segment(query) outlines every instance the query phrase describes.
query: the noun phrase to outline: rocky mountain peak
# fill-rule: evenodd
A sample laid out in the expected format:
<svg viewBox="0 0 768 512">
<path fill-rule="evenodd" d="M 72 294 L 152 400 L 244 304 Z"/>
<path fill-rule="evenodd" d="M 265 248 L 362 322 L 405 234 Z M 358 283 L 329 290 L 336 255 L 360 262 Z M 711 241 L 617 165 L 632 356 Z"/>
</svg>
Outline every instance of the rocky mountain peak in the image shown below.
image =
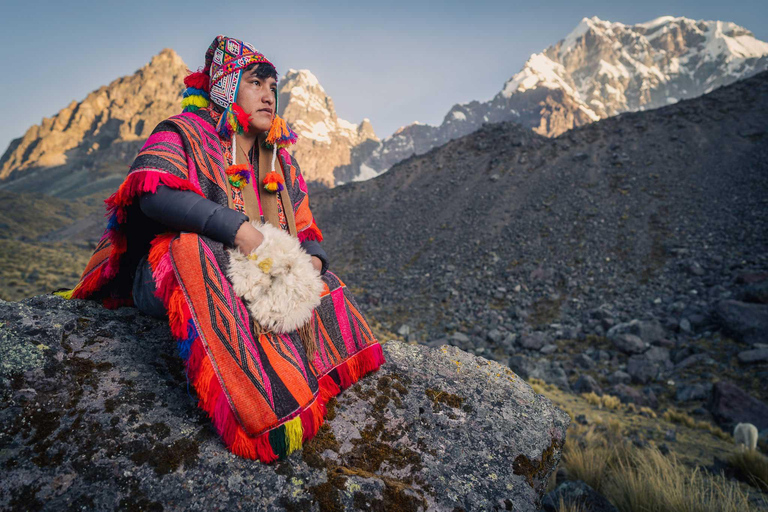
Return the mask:
<svg viewBox="0 0 768 512">
<path fill-rule="evenodd" d="M 292 126 L 300 136 L 319 142 L 330 143 L 332 132 L 338 129 L 339 120 L 334 107 L 333 101 L 327 94 L 317 79 L 310 71 L 305 69 L 299 70 L 289 69 L 284 78 L 280 82 L 279 91 L 279 100 L 281 115 L 293 120 Z"/>
<path fill-rule="evenodd" d="M 131 75 L 119 78 L 89 94 L 80 102 L 74 101 L 50 118 L 44 118 L 40 124 L 30 127 L 22 138 L 14 140 L 0 160 L 0 180 L 18 171 L 55 167 L 59 168 L 65 181 L 68 174 L 77 169 L 106 169 L 119 167 L 121 175 L 125 175 L 125 166 L 135 155 L 142 141 L 148 137 L 151 131 L 161 120 L 180 111 L 179 92 L 184 89 L 183 80 L 188 68 L 173 50 L 165 49 L 152 58 L 150 62 Z M 78 184 L 74 183 L 61 183 L 65 189 Z M 59 181 L 53 176 L 49 175 L 46 180 Z M 20 179 L 25 176 L 13 176 Z"/>
<path fill-rule="evenodd" d="M 279 90 L 279 102 L 281 115 L 288 121 L 299 136 L 299 142 L 293 147 L 293 152 L 301 166 L 306 179 L 328 186 L 333 186 L 337 183 L 336 170 L 353 166 L 353 149 L 368 142 L 375 143 L 380 142 L 369 120 L 365 119 L 359 124 L 355 124 L 338 117 L 332 99 L 326 92 L 315 75 L 306 69 L 297 70 L 289 69 L 280 81 Z"/>
<path fill-rule="evenodd" d="M 150 68 L 156 68 L 167 69 L 168 65 L 174 68 L 181 67 L 186 67 L 186 65 L 180 56 L 172 49 L 168 48 L 163 48 L 157 55 L 153 56 L 149 63 L 142 67 L 141 70 L 146 70 Z"/>
</svg>

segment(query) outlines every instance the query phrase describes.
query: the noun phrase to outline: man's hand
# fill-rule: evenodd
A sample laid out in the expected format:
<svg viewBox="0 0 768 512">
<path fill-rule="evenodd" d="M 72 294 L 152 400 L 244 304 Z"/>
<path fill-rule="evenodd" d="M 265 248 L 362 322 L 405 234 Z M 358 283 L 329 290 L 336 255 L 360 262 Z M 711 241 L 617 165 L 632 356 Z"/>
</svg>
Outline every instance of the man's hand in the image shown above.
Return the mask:
<svg viewBox="0 0 768 512">
<path fill-rule="evenodd" d="M 248 222 L 242 223 L 235 236 L 234 244 L 240 251 L 240 252 L 247 256 L 263 242 L 264 238 L 262 234 Z"/>
<path fill-rule="evenodd" d="M 323 271 L 322 270 L 322 260 L 316 256 L 312 256 L 311 259 L 313 266 L 319 272 Z"/>
</svg>

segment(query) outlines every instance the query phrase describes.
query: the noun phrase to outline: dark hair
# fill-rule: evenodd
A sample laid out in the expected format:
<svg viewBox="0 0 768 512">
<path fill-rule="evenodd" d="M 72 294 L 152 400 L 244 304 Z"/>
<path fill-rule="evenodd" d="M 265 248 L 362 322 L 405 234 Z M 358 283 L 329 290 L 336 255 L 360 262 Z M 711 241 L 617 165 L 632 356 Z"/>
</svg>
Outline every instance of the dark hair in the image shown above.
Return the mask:
<svg viewBox="0 0 768 512">
<path fill-rule="evenodd" d="M 261 79 L 272 78 L 277 80 L 277 73 L 275 68 L 270 64 L 262 62 L 263 63 L 253 63 L 249 65 L 243 69 L 243 74 L 251 70 L 256 66 L 255 75 L 256 77 Z"/>
</svg>

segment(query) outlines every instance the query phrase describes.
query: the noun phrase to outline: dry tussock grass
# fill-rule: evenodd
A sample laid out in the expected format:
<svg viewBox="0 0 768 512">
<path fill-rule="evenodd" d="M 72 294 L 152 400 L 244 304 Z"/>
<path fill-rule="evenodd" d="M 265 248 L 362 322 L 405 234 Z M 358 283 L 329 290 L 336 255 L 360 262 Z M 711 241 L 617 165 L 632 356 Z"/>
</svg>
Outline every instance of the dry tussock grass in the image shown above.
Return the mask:
<svg viewBox="0 0 768 512">
<path fill-rule="evenodd" d="M 698 421 L 693 418 L 684 412 L 671 409 L 669 409 L 663 413 L 664 419 L 670 422 L 684 425 L 690 428 L 703 430 L 707 431 L 723 440 L 730 440 L 731 436 L 711 423 L 702 420 Z"/>
<path fill-rule="evenodd" d="M 622 512 L 668 511 L 673 512 L 751 512 L 755 509 L 744 492 L 739 487 L 722 476 L 703 475 L 699 470 L 690 470 L 673 455 L 665 456 L 655 447 L 643 449 L 637 448 L 625 439 L 619 421 L 613 420 L 584 427 L 573 424 L 563 451 L 563 463 L 571 480 L 581 479 L 601 493 Z"/>
<path fill-rule="evenodd" d="M 738 486 L 722 476 L 705 475 L 698 469 L 691 470 L 677 460 L 673 453 L 666 457 L 655 446 L 648 449 L 629 451 L 627 459 L 619 459 L 616 467 L 610 478 L 605 490 L 607 498 L 622 512 L 660 511 L 677 512 L 749 512 L 755 510 L 748 497 Z"/>
<path fill-rule="evenodd" d="M 565 503 L 564 499 L 561 497 L 558 505 L 557 512 L 589 512 L 589 510 L 586 506 L 579 503 Z"/>
<path fill-rule="evenodd" d="M 607 395 L 600 396 L 593 392 L 589 392 L 581 395 L 587 402 L 596 407 L 614 410 L 621 408 L 622 404 L 618 397 Z"/>
<path fill-rule="evenodd" d="M 727 460 L 730 465 L 739 472 L 743 479 L 747 481 L 752 485 L 764 491 L 768 492 L 768 459 L 756 450 L 737 449 Z"/>
</svg>

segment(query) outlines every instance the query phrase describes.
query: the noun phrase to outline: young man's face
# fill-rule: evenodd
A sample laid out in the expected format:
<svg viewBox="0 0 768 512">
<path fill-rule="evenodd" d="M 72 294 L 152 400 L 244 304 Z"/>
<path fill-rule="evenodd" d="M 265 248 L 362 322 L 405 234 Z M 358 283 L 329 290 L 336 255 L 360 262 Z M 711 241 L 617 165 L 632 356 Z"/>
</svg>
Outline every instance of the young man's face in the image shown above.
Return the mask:
<svg viewBox="0 0 768 512">
<path fill-rule="evenodd" d="M 270 77 L 264 78 L 260 78 L 255 75 L 256 67 L 243 73 L 240 83 L 237 96 L 237 103 L 246 113 L 250 115 L 250 123 L 251 129 L 261 132 L 268 131 L 270 127 L 275 114 L 276 93 L 276 80 Z"/>
</svg>

